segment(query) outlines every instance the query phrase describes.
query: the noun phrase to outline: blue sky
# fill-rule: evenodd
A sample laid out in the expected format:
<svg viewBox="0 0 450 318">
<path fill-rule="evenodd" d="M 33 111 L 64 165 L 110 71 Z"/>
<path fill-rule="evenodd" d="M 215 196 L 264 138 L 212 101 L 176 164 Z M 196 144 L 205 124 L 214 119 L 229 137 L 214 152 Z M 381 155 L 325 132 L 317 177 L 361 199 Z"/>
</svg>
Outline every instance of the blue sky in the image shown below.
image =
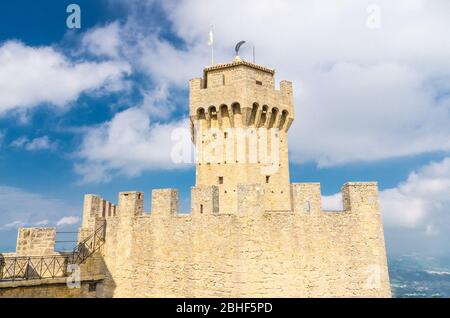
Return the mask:
<svg viewBox="0 0 450 318">
<path fill-rule="evenodd" d="M 252 1 L 236 4 L 225 1 L 132 1 L 110 0 L 80 1 L 29 1 L 0 2 L 0 192 L 0 251 L 14 251 L 17 226 L 55 225 L 66 230 L 78 228 L 83 194 L 96 193 L 115 203 L 118 191 L 135 190 L 145 191 L 147 211 L 152 188 L 174 187 L 179 189 L 181 210 L 188 211 L 190 186 L 196 181 L 193 166 L 180 166 L 170 162 L 170 132 L 177 127 L 185 127 L 188 114 L 188 79 L 202 75 L 202 68 L 209 64 L 208 34 L 210 25 L 214 24 L 217 62 L 231 61 L 234 44 L 243 39 L 255 45 L 258 63 L 275 68 L 277 80 L 293 80 L 297 117 L 289 134 L 291 182 L 321 181 L 324 207 L 339 208 L 339 191 L 343 183 L 349 181 L 378 181 L 388 250 L 388 254 L 448 255 L 450 232 L 450 72 L 448 32 L 450 8 L 446 1 L 377 1 L 379 23 L 373 26 L 371 2 L 357 1 L 323 6 L 311 1 Z M 66 25 L 66 6 L 76 2 L 81 8 L 81 29 L 69 30 Z M 250 51 L 243 46 L 242 57 L 248 59 Z"/>
</svg>

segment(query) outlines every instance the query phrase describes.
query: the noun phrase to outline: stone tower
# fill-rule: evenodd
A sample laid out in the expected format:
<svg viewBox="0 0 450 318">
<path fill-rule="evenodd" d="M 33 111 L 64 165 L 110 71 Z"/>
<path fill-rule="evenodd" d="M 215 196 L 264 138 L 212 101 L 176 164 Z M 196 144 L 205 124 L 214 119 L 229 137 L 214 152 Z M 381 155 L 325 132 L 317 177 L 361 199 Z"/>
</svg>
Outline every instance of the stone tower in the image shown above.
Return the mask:
<svg viewBox="0 0 450 318">
<path fill-rule="evenodd" d="M 292 91 L 292 83 L 288 81 L 281 81 L 279 90 L 275 88 L 274 70 L 242 60 L 237 56 L 232 63 L 214 65 L 204 69 L 203 77 L 190 80 L 190 114 L 192 139 L 197 148 L 196 173 L 196 187 L 217 185 L 220 197 L 220 210 L 232 213 L 237 210 L 236 193 L 238 184 L 249 183 L 264 184 L 264 207 L 269 210 L 287 210 L 291 209 L 287 133 L 294 119 L 294 109 Z"/>
</svg>

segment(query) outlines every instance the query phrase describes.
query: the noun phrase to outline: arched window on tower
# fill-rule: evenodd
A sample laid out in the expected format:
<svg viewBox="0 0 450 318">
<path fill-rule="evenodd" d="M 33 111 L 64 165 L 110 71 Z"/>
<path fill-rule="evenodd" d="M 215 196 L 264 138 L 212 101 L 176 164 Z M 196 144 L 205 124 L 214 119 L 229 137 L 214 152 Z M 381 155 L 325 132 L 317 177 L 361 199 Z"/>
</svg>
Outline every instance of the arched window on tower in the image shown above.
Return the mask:
<svg viewBox="0 0 450 318">
<path fill-rule="evenodd" d="M 258 127 L 263 127 L 265 125 L 267 117 L 268 110 L 268 106 L 267 105 L 263 105 L 261 113 L 261 117 L 259 122 Z"/>
<path fill-rule="evenodd" d="M 286 127 L 285 126 L 289 112 L 287 110 L 283 110 L 282 113 L 280 122 L 279 129 L 282 130 Z"/>
<path fill-rule="evenodd" d="M 274 107 L 273 109 L 272 107 L 271 115 L 269 123 L 269 128 L 273 128 L 274 125 L 276 121 L 278 114 L 278 108 Z"/>
<path fill-rule="evenodd" d="M 217 111 L 215 106 L 210 106 L 208 110 L 208 112 L 211 118 L 213 118 L 217 119 Z"/>
<path fill-rule="evenodd" d="M 223 118 L 225 117 L 229 117 L 228 109 L 227 105 L 221 105 L 220 108 L 221 117 Z"/>
<path fill-rule="evenodd" d="M 216 128 L 218 127 L 218 123 L 217 119 L 218 119 L 216 107 L 214 106 L 210 106 L 208 109 L 208 116 L 209 114 L 208 121 L 208 128 Z"/>
<path fill-rule="evenodd" d="M 205 112 L 204 108 L 199 108 L 197 111 L 197 118 L 200 119 L 205 119 Z"/>
<path fill-rule="evenodd" d="M 231 107 L 233 114 L 233 121 L 234 127 L 242 127 L 242 120 L 240 104 L 236 102 L 237 103 L 233 103 Z"/>
<path fill-rule="evenodd" d="M 255 125 L 256 120 L 256 116 L 259 105 L 257 103 L 253 103 L 252 110 L 249 122 L 249 126 Z"/>
<path fill-rule="evenodd" d="M 241 114 L 241 110 L 240 105 L 239 103 L 234 103 L 232 106 L 233 115 L 234 114 Z"/>
</svg>

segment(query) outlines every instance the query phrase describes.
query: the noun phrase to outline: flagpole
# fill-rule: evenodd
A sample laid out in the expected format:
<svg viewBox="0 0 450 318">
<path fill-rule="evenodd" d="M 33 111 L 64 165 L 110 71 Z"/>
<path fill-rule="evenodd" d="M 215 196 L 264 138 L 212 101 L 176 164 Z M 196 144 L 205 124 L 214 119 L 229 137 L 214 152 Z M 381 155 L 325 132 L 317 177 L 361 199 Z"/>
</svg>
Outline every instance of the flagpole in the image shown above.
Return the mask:
<svg viewBox="0 0 450 318">
<path fill-rule="evenodd" d="M 253 44 L 253 51 L 252 49 L 253 53 L 253 63 L 255 64 L 256 63 L 255 60 L 255 47 Z"/>
<path fill-rule="evenodd" d="M 214 44 L 212 44 L 211 47 L 211 65 L 214 65 Z"/>
</svg>

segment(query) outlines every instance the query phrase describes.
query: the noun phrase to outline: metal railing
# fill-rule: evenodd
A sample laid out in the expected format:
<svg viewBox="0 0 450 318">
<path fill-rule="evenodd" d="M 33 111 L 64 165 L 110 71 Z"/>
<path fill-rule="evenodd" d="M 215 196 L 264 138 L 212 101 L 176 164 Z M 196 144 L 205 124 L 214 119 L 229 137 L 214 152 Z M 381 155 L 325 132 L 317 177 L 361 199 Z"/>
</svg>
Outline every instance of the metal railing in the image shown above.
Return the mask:
<svg viewBox="0 0 450 318">
<path fill-rule="evenodd" d="M 0 281 L 14 281 L 19 280 L 42 279 L 65 277 L 68 276 L 68 265 L 73 264 L 81 264 L 102 246 L 105 240 L 106 221 L 102 225 L 97 228 L 94 232 L 77 244 L 73 251 L 65 254 L 42 256 L 22 256 L 2 257 L 0 253 Z"/>
<path fill-rule="evenodd" d="M 8 281 L 36 279 L 55 278 L 67 276 L 68 257 L 63 255 L 54 255 L 52 256 L 46 256 L 38 257 L 40 256 L 20 257 L 10 257 L 0 258 L 0 281 L 8 280 Z"/>
<path fill-rule="evenodd" d="M 104 223 L 96 229 L 96 230 L 77 245 L 70 256 L 70 264 L 81 264 L 104 244 L 105 240 L 106 228 L 106 222 L 102 222 Z"/>
</svg>

